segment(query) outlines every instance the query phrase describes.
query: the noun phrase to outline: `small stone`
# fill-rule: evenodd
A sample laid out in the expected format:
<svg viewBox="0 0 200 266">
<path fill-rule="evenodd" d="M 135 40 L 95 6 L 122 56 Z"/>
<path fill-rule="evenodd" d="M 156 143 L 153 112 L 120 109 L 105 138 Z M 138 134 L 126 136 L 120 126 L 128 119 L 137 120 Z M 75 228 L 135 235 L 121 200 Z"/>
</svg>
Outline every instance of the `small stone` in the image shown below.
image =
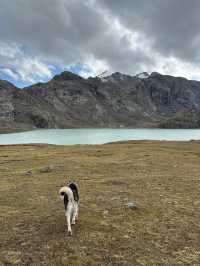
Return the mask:
<svg viewBox="0 0 200 266">
<path fill-rule="evenodd" d="M 137 209 L 138 207 L 136 203 L 134 202 L 129 202 L 125 205 L 130 209 Z"/>
<path fill-rule="evenodd" d="M 113 257 L 117 259 L 122 258 L 122 255 L 114 254 Z"/>
<path fill-rule="evenodd" d="M 52 167 L 48 166 L 46 167 L 45 167 L 41 169 L 40 170 L 41 173 L 48 173 L 52 171 Z"/>
<path fill-rule="evenodd" d="M 131 238 L 127 235 L 124 235 L 125 240 L 126 239 L 130 239 Z"/>
<path fill-rule="evenodd" d="M 103 213 L 103 216 L 107 216 L 109 212 L 107 211 L 109 210 L 105 210 Z"/>
<path fill-rule="evenodd" d="M 26 172 L 26 176 L 27 175 L 31 176 L 33 174 L 31 170 L 30 170 Z"/>
<path fill-rule="evenodd" d="M 112 201 L 118 200 L 118 197 L 112 197 L 111 200 Z"/>
</svg>

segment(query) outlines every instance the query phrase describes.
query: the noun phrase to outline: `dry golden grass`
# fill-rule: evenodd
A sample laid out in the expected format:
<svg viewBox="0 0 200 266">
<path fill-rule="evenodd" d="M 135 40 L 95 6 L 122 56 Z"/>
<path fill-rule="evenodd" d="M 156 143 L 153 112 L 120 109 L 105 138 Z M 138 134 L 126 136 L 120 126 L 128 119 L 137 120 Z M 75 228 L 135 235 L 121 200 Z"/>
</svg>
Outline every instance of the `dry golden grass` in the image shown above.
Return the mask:
<svg viewBox="0 0 200 266">
<path fill-rule="evenodd" d="M 64 146 L 42 145 L 22 145 L 0 146 L 0 265 L 117 265 L 144 266 L 170 265 L 200 265 L 200 142 L 169 142 L 134 141 L 103 145 Z M 79 185 L 81 199 L 80 206 L 80 217 L 78 222 L 73 228 L 73 237 L 67 236 L 63 205 L 58 196 L 58 191 L 68 178 L 76 180 Z M 138 209 L 132 210 L 125 206 L 130 200 L 138 203 Z"/>
</svg>

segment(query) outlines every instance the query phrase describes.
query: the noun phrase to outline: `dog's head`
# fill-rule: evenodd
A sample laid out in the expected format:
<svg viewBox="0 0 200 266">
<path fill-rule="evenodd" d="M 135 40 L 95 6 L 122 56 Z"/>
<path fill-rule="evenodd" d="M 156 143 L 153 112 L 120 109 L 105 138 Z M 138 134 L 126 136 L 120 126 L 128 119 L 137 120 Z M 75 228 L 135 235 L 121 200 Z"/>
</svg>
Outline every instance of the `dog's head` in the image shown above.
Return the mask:
<svg viewBox="0 0 200 266">
<path fill-rule="evenodd" d="M 76 184 L 75 180 L 71 179 L 68 180 L 66 185 L 68 186 L 72 183 Z"/>
</svg>

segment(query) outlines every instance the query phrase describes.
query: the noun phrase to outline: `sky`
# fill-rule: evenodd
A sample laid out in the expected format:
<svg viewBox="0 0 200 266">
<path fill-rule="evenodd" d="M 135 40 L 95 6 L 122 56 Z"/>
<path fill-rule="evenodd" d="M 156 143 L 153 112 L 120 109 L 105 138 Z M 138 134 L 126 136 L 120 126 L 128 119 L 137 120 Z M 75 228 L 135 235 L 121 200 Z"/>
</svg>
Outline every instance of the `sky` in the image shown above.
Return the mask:
<svg viewBox="0 0 200 266">
<path fill-rule="evenodd" d="M 108 73 L 117 72 L 133 75 L 146 71 L 150 73 L 154 71 L 175 76 L 181 76 L 191 79 L 200 80 L 200 0 L 86 0 L 0 0 L 0 79 L 5 79 L 20 87 L 27 86 L 37 82 L 44 82 L 51 79 L 54 75 L 66 70 L 71 71 L 85 77 L 98 75 L 106 70 Z"/>
</svg>

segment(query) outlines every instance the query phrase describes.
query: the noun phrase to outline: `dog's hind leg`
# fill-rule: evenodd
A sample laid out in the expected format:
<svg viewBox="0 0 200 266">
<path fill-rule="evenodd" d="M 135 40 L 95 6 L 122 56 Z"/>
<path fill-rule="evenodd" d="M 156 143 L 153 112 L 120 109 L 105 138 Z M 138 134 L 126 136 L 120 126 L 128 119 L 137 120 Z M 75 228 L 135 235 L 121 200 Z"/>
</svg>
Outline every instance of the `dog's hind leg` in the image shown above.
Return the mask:
<svg viewBox="0 0 200 266">
<path fill-rule="evenodd" d="M 65 216 L 66 216 L 67 224 L 67 230 L 69 235 L 72 235 L 71 224 L 71 211 L 67 210 L 69 211 L 66 211 Z"/>
<path fill-rule="evenodd" d="M 76 203 L 75 212 L 75 219 L 78 220 L 78 202 Z"/>
<path fill-rule="evenodd" d="M 73 216 L 72 220 L 72 224 L 75 224 L 75 222 L 78 218 L 78 204 L 79 203 L 75 202 Z"/>
<path fill-rule="evenodd" d="M 73 214 L 72 221 L 72 225 L 76 224 L 75 223 L 75 211 Z"/>
</svg>

